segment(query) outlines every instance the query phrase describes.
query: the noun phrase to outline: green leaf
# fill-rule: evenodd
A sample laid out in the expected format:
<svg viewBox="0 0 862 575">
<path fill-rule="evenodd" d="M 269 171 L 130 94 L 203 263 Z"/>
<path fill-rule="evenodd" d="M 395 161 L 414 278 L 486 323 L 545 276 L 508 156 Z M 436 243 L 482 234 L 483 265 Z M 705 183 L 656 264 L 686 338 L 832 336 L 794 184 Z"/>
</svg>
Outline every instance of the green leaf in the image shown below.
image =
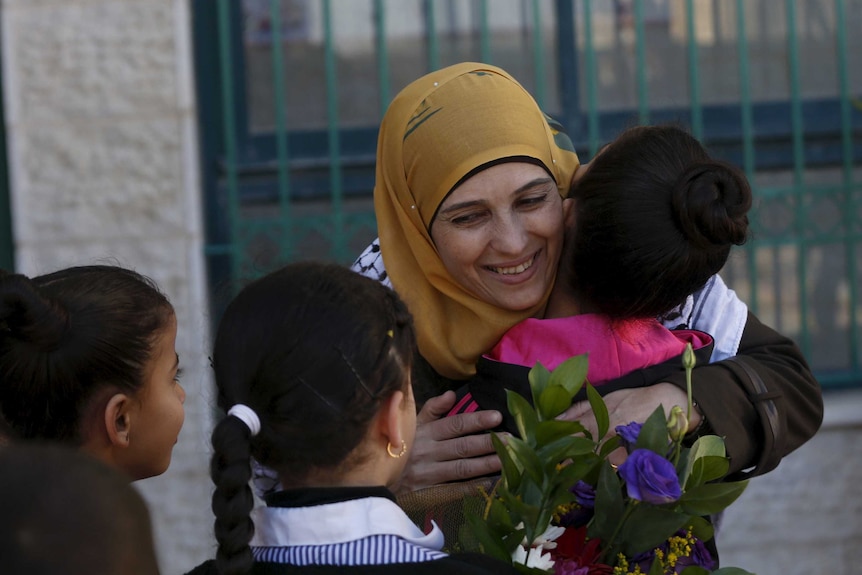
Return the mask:
<svg viewBox="0 0 862 575">
<path fill-rule="evenodd" d="M 716 513 L 724 509 L 739 497 L 747 486 L 747 481 L 705 484 L 693 488 L 685 492 L 678 502 L 686 512 L 696 515 L 706 515 Z"/>
<path fill-rule="evenodd" d="M 492 533 L 479 515 L 467 514 L 465 517 L 473 535 L 481 547 L 484 553 L 505 562 L 511 563 L 511 553 L 504 546 L 497 535 Z"/>
<path fill-rule="evenodd" d="M 553 419 L 571 406 L 571 397 L 565 388 L 559 385 L 554 384 L 550 384 L 542 391 L 536 404 L 538 413 L 538 419 L 541 421 L 548 421 Z"/>
<path fill-rule="evenodd" d="M 541 448 L 537 452 L 538 456 L 541 461 L 549 462 L 548 469 L 551 470 L 555 465 L 568 459 L 594 452 L 595 444 L 591 441 L 583 437 L 567 436 L 555 441 Z"/>
<path fill-rule="evenodd" d="M 533 404 L 538 405 L 538 398 L 547 386 L 550 380 L 551 374 L 540 362 L 537 362 L 528 374 L 528 379 L 531 389 Z"/>
<path fill-rule="evenodd" d="M 515 421 L 521 438 L 526 441 L 533 442 L 535 435 L 534 436 L 535 429 L 538 423 L 538 419 L 533 408 L 526 399 L 516 392 L 510 390 L 506 390 L 507 402 L 507 406 Z"/>
<path fill-rule="evenodd" d="M 725 457 L 726 453 L 725 444 L 723 439 L 715 435 L 705 435 L 697 439 L 691 448 L 691 459 L 696 460 L 702 457 L 710 456 Z"/>
<path fill-rule="evenodd" d="M 707 518 L 698 516 L 693 516 L 688 526 L 691 527 L 692 533 L 696 538 L 704 542 L 714 538 L 714 527 L 711 522 Z"/>
<path fill-rule="evenodd" d="M 538 485 L 542 485 L 543 472 L 542 474 L 543 466 L 536 453 L 529 445 L 522 440 L 511 436 L 507 441 L 506 448 L 513 459 L 528 477 Z"/>
<path fill-rule="evenodd" d="M 685 483 L 685 489 L 687 490 L 705 483 L 719 479 L 725 476 L 729 469 L 729 459 L 725 457 L 708 456 L 698 458 L 694 463 L 691 474 L 687 479 Z"/>
<path fill-rule="evenodd" d="M 588 357 L 585 353 L 568 359 L 559 365 L 551 374 L 549 384 L 552 385 L 561 385 L 569 392 L 570 402 L 578 393 L 586 380 L 588 365 Z"/>
<path fill-rule="evenodd" d="M 688 452 L 686 464 L 683 471 L 680 475 L 680 483 L 685 486 L 694 485 L 705 483 L 709 480 L 698 477 L 691 478 L 695 462 L 699 459 L 706 457 L 725 457 L 726 453 L 723 439 L 714 435 L 707 435 L 697 439 Z"/>
<path fill-rule="evenodd" d="M 622 442 L 620 437 L 616 435 L 610 437 L 606 440 L 602 444 L 599 454 L 602 458 L 606 458 L 611 452 L 620 447 Z"/>
<path fill-rule="evenodd" d="M 550 443 L 560 438 L 569 436 L 583 432 L 584 428 L 578 421 L 549 420 L 539 422 L 535 431 L 536 445 L 541 447 Z"/>
<path fill-rule="evenodd" d="M 665 508 L 655 507 L 648 504 L 638 504 L 628 517 L 620 532 L 619 538 L 624 554 L 631 556 L 649 550 L 662 544 L 671 536 L 690 522 L 690 515 L 673 511 Z"/>
<path fill-rule="evenodd" d="M 710 573 L 709 571 L 701 567 L 695 565 L 691 565 L 683 569 L 680 575 L 709 575 Z"/>
<path fill-rule="evenodd" d="M 621 485 L 619 477 L 606 459 L 602 463 L 596 488 L 595 507 L 602 512 L 596 513 L 588 529 L 588 535 L 592 538 L 598 538 L 608 545 L 612 543 L 611 539 L 624 514 L 624 505 Z"/>
<path fill-rule="evenodd" d="M 587 383 L 586 386 L 588 400 L 597 423 L 597 435 L 596 439 L 600 440 L 605 437 L 609 428 L 609 414 L 605 403 L 600 395 L 591 384 Z"/>
<path fill-rule="evenodd" d="M 664 570 L 661 562 L 658 557 L 655 557 L 651 565 L 650 570 L 648 575 L 664 575 Z"/>
<path fill-rule="evenodd" d="M 641 448 L 648 449 L 664 457 L 668 455 L 669 439 L 666 424 L 666 418 L 663 406 L 659 405 L 643 424 L 634 448 Z"/>
<path fill-rule="evenodd" d="M 753 573 L 748 571 L 741 568 L 735 567 L 724 567 L 716 570 L 712 572 L 712 575 L 756 575 Z"/>
<path fill-rule="evenodd" d="M 518 489 L 522 476 L 521 469 L 510 455 L 506 445 L 500 439 L 496 433 L 491 434 L 492 443 L 501 461 L 502 467 L 501 473 L 509 489 L 514 490 Z"/>
</svg>

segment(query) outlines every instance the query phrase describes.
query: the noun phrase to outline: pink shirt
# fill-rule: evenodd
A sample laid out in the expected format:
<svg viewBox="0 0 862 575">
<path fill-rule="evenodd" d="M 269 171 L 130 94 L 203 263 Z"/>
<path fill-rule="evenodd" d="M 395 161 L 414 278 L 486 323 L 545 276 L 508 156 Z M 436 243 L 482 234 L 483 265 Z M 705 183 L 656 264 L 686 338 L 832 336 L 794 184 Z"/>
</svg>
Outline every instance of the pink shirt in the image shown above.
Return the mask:
<svg viewBox="0 0 862 575">
<path fill-rule="evenodd" d="M 572 356 L 589 353 L 588 379 L 594 386 L 619 377 L 632 371 L 657 364 L 682 354 L 688 341 L 696 350 L 710 343 L 712 338 L 703 332 L 684 330 L 668 330 L 656 320 L 630 320 L 613 322 L 605 316 L 597 314 L 583 314 L 569 317 L 550 319 L 527 319 L 510 329 L 493 349 L 485 356 L 489 359 L 531 367 L 539 360 L 550 371 Z"/>
</svg>

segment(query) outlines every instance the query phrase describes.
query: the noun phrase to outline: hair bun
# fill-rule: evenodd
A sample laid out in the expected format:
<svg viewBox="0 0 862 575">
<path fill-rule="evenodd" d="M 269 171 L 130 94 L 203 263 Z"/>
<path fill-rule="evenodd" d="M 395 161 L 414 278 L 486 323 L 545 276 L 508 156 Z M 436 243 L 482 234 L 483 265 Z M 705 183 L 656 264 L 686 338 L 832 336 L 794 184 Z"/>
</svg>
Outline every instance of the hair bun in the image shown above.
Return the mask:
<svg viewBox="0 0 862 575">
<path fill-rule="evenodd" d="M 29 278 L 20 274 L 0 274 L 0 330 L 8 337 L 30 345 L 43 352 L 49 352 L 58 348 L 63 341 L 68 330 L 67 314 L 55 304 L 43 297 Z"/>
<path fill-rule="evenodd" d="M 746 241 L 748 233 L 748 220 L 747 213 L 752 203 L 751 189 L 745 177 L 733 166 L 719 162 L 710 161 L 695 164 L 684 171 L 674 187 L 673 200 L 673 207 L 681 229 L 689 241 L 703 248 L 727 249 L 730 245 L 741 245 Z"/>
</svg>

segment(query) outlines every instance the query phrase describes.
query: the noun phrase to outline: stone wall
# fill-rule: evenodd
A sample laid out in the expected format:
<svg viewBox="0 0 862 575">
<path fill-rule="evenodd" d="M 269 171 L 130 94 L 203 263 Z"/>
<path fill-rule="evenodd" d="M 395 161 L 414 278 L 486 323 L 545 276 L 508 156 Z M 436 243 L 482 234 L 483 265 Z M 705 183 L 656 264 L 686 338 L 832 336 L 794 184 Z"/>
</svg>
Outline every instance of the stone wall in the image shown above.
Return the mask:
<svg viewBox="0 0 862 575">
<path fill-rule="evenodd" d="M 182 382 L 187 392 L 186 421 L 167 474 L 137 483 L 152 507 L 163 574 L 181 573 L 212 553 L 210 486 L 207 473 L 208 434 L 211 427 L 211 383 L 206 361 L 209 340 L 195 110 L 189 5 L 188 0 L 3 0 L 2 10 L 5 97 L 16 265 L 21 273 L 36 274 L 67 266 L 101 262 L 118 263 L 155 278 L 175 306 L 179 321 L 178 350 L 185 376 Z"/>
</svg>

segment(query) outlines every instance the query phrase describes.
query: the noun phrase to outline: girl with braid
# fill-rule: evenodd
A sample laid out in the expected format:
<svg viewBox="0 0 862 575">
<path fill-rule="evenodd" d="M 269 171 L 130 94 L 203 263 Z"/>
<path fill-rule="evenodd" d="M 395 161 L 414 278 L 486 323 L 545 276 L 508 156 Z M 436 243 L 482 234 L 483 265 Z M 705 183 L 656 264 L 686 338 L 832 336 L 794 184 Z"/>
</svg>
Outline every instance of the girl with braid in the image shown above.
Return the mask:
<svg viewBox="0 0 862 575">
<path fill-rule="evenodd" d="M 416 346 L 411 315 L 394 291 L 338 265 L 315 263 L 292 264 L 245 287 L 226 309 L 216 335 L 213 358 L 219 405 L 227 414 L 213 430 L 211 472 L 215 487 L 212 506 L 215 514 L 216 558 L 199 565 L 189 575 L 331 573 L 420 574 L 446 572 L 455 574 L 516 573 L 511 567 L 482 555 L 443 553 L 443 536 L 436 524 L 425 534 L 396 505 L 393 493 L 415 441 L 416 411 L 410 375 Z M 277 472 L 282 490 L 265 495 L 265 506 L 254 509 L 250 483 L 253 460 Z"/>
</svg>

